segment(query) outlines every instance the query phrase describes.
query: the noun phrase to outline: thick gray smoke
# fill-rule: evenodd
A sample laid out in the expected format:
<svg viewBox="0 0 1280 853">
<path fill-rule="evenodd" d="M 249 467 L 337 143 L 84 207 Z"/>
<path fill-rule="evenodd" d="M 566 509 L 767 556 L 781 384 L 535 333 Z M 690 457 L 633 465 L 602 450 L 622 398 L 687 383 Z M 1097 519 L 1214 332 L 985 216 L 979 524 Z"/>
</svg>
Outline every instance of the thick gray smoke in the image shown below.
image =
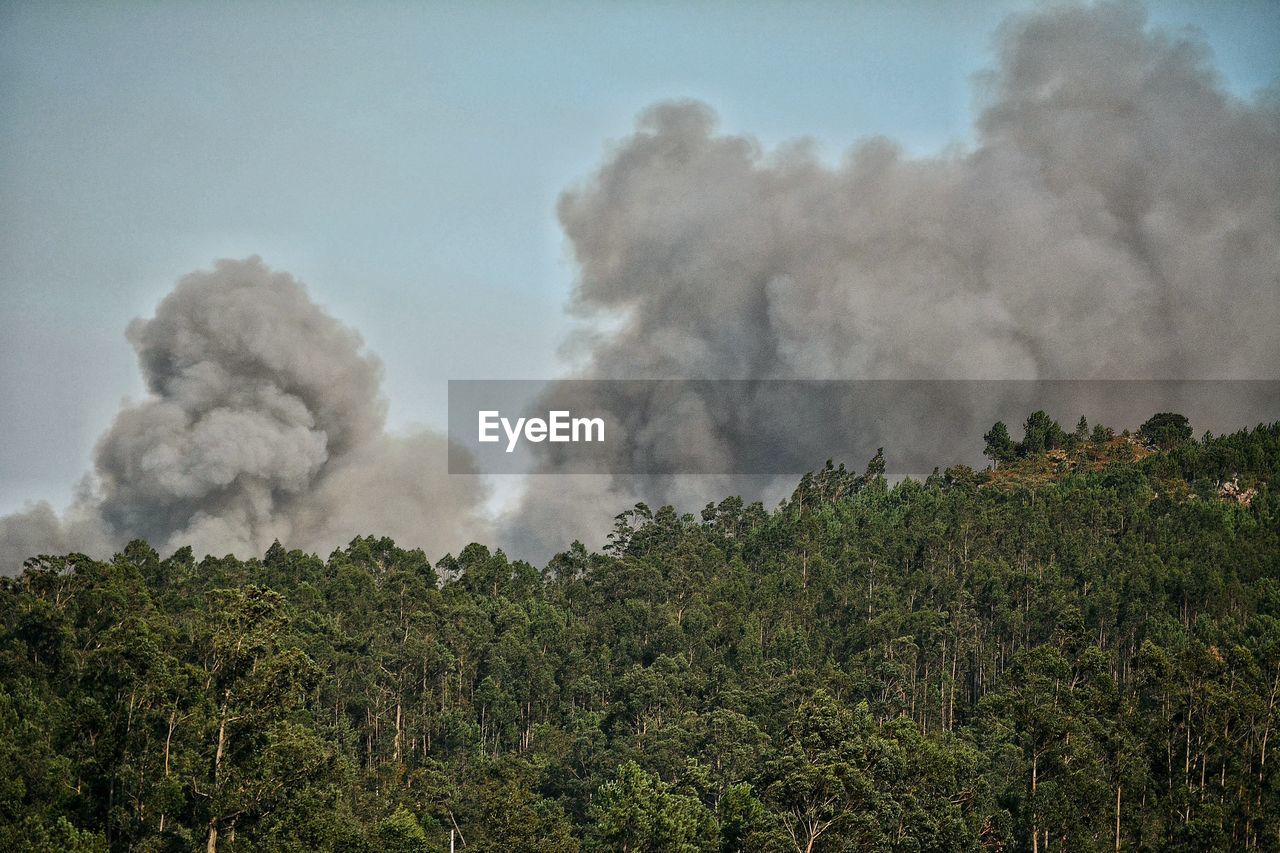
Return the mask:
<svg viewBox="0 0 1280 853">
<path fill-rule="evenodd" d="M 447 476 L 447 440 L 436 434 L 392 435 L 384 431 L 385 403 L 380 393 L 382 365 L 364 350 L 360 336 L 311 302 L 302 284 L 255 259 L 219 262 L 213 271 L 190 274 L 161 302 L 153 319 L 134 321 L 129 330 L 151 397 L 126 406 L 97 444 L 94 472 L 74 507 L 61 518 L 45 505 L 0 520 L 0 565 L 11 572 L 29 555 L 81 550 L 100 555 L 131 537 L 142 536 L 164 550 L 192 544 L 197 553 L 259 555 L 275 538 L 292 546 L 324 552 L 362 533 L 379 533 L 441 552 L 485 535 L 480 478 Z"/>
<path fill-rule="evenodd" d="M 1275 92 L 1250 103 L 1226 93 L 1198 36 L 1151 32 L 1139 5 L 1125 3 L 1052 9 L 1009 19 L 998 34 L 998 67 L 981 78 L 975 145 L 935 157 L 911 158 L 887 138 L 858 143 L 839 167 L 824 165 L 802 144 L 767 153 L 750 137 L 720 134 L 711 108 L 695 102 L 664 103 L 649 109 L 592 180 L 562 197 L 558 211 L 580 269 L 571 307 L 580 317 L 611 319 L 612 331 L 601 335 L 588 325 L 577 345 L 585 356 L 582 376 L 600 378 L 1163 378 L 1276 378 L 1280 355 L 1280 112 Z M 603 516 L 641 494 L 654 501 L 653 484 L 580 478 L 572 491 L 554 477 L 536 481 L 513 536 L 554 547 L 584 527 L 602 531 Z M 689 442 L 687 418 L 670 430 L 652 429 L 628 454 L 655 453 Z M 657 499 L 717 496 L 717 483 L 666 483 Z M 752 419 L 786 442 L 788 412 L 762 409 Z M 625 411 L 633 400 L 596 400 L 603 411 Z M 938 412 L 963 411 L 964 400 L 939 400 Z M 862 413 L 883 428 L 893 412 Z M 707 452 L 734 453 L 727 439 Z"/>
<path fill-rule="evenodd" d="M 976 148 L 927 160 L 908 158 L 886 138 L 860 143 L 840 168 L 826 168 L 803 145 L 765 155 L 750 138 L 717 134 L 712 110 L 695 102 L 654 106 L 590 184 L 561 198 L 560 215 L 581 270 L 573 305 L 581 315 L 624 313 L 622 329 L 591 342 L 588 375 L 602 376 L 746 378 L 1045 377 L 1274 377 L 1280 343 L 1280 126 L 1276 100 L 1249 104 L 1225 94 L 1199 41 L 1146 32 L 1140 8 L 1129 4 L 1065 9 L 1012 19 L 1001 30 L 999 68 L 984 79 Z"/>
<path fill-rule="evenodd" d="M 692 102 L 659 104 L 641 115 L 637 132 L 617 145 L 596 175 L 561 199 L 558 213 L 580 269 L 570 308 L 585 322 L 574 346 L 586 378 L 841 379 L 896 378 L 1276 378 L 1280 354 L 1280 100 L 1275 91 L 1249 102 L 1226 93 L 1198 36 L 1151 32 L 1139 5 L 1056 8 L 1010 19 L 998 33 L 998 66 L 980 80 L 975 143 L 932 158 L 912 158 L 887 138 L 865 139 L 833 168 L 800 143 L 767 153 L 752 138 L 718 133 L 712 109 Z M 153 396 L 124 410 L 98 447 L 95 477 L 76 506 L 59 518 L 47 506 L 0 520 L 0 561 L 9 568 L 32 552 L 106 548 L 131 535 L 216 552 L 258 553 L 273 540 L 322 550 L 368 531 L 438 550 L 487 535 L 475 479 L 446 476 L 442 437 L 386 435 L 377 366 L 352 332 L 319 310 L 295 281 L 250 260 L 187 278 L 152 319 L 130 329 Z M 653 481 L 564 475 L 533 477 L 523 501 L 504 521 L 501 540 L 522 556 L 545 556 L 577 537 L 600 536 L 612 515 L 640 498 L 688 507 L 760 486 L 716 478 Z M 691 433 L 700 411 L 696 399 L 648 425 L 627 452 L 655 455 L 677 450 L 731 459 L 739 449 L 713 426 Z M 789 412 L 764 405 L 751 416 L 764 435 L 786 442 Z M 937 400 L 953 424 L 965 422 L 965 400 Z M 853 413 L 884 430 L 893 412 Z M 627 411 L 632 400 L 600 399 L 602 411 Z"/>
</svg>

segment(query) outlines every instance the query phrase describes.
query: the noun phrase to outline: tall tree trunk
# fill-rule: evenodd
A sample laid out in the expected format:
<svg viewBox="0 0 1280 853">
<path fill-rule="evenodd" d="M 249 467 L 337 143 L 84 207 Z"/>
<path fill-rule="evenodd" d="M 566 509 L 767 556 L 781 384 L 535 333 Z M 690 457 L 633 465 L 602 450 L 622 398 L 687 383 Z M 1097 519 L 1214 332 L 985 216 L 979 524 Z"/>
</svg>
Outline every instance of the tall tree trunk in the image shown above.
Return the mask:
<svg viewBox="0 0 1280 853">
<path fill-rule="evenodd" d="M 396 728 L 394 743 L 394 763 L 398 765 L 401 761 L 402 743 L 402 708 L 400 700 L 398 696 L 396 707 L 396 720 L 395 724 Z"/>
<path fill-rule="evenodd" d="M 164 775 L 167 780 L 170 774 L 170 754 L 172 737 L 176 727 L 176 708 L 171 710 L 165 743 L 164 752 Z M 164 833 L 166 822 L 166 815 L 162 812 L 159 819 L 159 832 Z"/>
<path fill-rule="evenodd" d="M 224 694 L 224 702 L 221 710 L 214 766 L 214 786 L 216 790 L 219 778 L 221 762 L 224 754 L 226 742 L 226 729 L 228 714 L 229 688 Z M 209 821 L 209 833 L 206 847 L 207 853 L 216 853 L 218 836 L 218 818 L 215 814 Z"/>
<path fill-rule="evenodd" d="M 1031 790 L 1033 802 L 1032 819 L 1032 845 L 1033 853 L 1038 853 L 1039 847 L 1039 830 L 1036 820 L 1036 814 L 1034 808 L 1034 800 L 1037 788 L 1038 762 L 1038 755 L 1033 752 L 1032 778 L 1031 781 Z"/>
<path fill-rule="evenodd" d="M 1116 794 L 1115 819 L 1115 851 L 1121 850 L 1121 794 L 1122 788 L 1118 783 Z"/>
</svg>

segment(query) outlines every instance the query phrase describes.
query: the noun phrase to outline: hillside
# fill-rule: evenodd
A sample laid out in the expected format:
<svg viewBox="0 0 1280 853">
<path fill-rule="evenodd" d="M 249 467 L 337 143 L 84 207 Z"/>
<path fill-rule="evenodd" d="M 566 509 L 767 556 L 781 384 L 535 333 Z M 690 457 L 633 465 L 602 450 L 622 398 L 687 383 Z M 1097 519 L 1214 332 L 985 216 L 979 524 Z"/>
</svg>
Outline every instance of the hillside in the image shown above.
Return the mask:
<svg viewBox="0 0 1280 853">
<path fill-rule="evenodd" d="M 1003 446 L 994 470 L 946 469 L 923 481 L 887 482 L 881 456 L 860 473 L 831 466 L 804 477 L 791 498 L 772 511 L 732 497 L 693 516 L 639 505 L 619 517 L 604 553 L 574 545 L 541 569 L 476 544 L 433 565 L 424 554 L 372 536 L 323 558 L 275 546 L 259 560 L 158 553 L 139 540 L 107 563 L 78 555 L 40 557 L 0 589 L 0 848 L 16 850 L 445 851 L 453 828 L 461 851 L 539 851 L 1154 850 L 1280 848 L 1275 727 L 1280 723 L 1280 429 L 1276 423 L 1226 436 L 1065 434 Z"/>
</svg>

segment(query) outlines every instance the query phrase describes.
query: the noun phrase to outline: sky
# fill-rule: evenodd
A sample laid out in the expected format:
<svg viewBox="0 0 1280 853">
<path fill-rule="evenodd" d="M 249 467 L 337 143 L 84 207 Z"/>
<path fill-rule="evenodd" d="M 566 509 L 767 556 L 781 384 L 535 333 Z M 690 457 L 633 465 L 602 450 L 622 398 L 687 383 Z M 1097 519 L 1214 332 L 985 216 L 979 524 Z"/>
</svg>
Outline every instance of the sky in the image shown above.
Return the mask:
<svg viewBox="0 0 1280 853">
<path fill-rule="evenodd" d="M 716 109 L 726 130 L 755 135 L 766 148 L 807 136 L 832 161 L 858 139 L 883 133 L 917 156 L 964 144 L 971 136 L 975 74 L 991 64 L 991 34 L 1009 12 L 1032 7 L 1028 2 L 677 3 L 6 3 L 0 4 L 0 393 L 0 515 L 39 498 L 64 506 L 122 399 L 145 394 L 133 352 L 123 333 L 131 318 L 149 315 L 178 278 L 219 258 L 255 255 L 303 279 L 315 301 L 356 329 L 385 364 L 391 426 L 444 425 L 447 379 L 551 377 L 565 369 L 560 344 L 574 321 L 564 311 L 574 274 L 554 210 L 559 193 L 590 176 L 645 106 L 662 99 L 696 97 Z M 1230 90 L 1249 97 L 1280 78 L 1280 4 L 1273 2 L 1148 3 L 1155 26 L 1201 28 Z"/>
</svg>

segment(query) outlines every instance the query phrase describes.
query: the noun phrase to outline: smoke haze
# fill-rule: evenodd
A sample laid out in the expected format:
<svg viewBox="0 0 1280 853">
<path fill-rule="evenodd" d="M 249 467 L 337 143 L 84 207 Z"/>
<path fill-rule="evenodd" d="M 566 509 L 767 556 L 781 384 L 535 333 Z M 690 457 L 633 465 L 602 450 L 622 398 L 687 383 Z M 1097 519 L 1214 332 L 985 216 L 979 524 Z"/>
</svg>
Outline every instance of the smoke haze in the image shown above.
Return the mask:
<svg viewBox="0 0 1280 853">
<path fill-rule="evenodd" d="M 1279 351 L 1280 127 L 1275 96 L 1249 104 L 1225 94 L 1199 41 L 1146 32 L 1140 6 L 1122 4 L 1057 10 L 1009 20 L 999 35 L 1000 66 L 981 80 L 977 147 L 933 158 L 910 159 L 889 139 L 858 143 L 840 168 L 826 168 L 803 144 L 766 154 L 748 137 L 717 134 L 712 109 L 694 102 L 653 106 L 594 178 L 560 200 L 560 216 L 581 271 L 572 305 L 579 315 L 624 314 L 620 330 L 585 342 L 591 376 L 751 378 L 1272 378 Z"/>
<path fill-rule="evenodd" d="M 161 302 L 153 319 L 134 321 L 127 331 L 152 396 L 124 407 L 95 449 L 95 471 L 74 507 L 61 519 L 45 504 L 0 520 L 0 560 L 13 567 L 32 554 L 80 550 L 98 554 L 140 535 L 164 550 L 191 544 L 197 553 L 258 555 L 277 538 L 295 547 L 323 552 L 371 530 L 440 551 L 485 535 L 487 526 L 479 508 L 486 496 L 479 477 L 447 477 L 447 440 L 435 433 L 396 435 L 384 431 L 386 404 L 380 393 L 382 369 L 355 332 L 320 310 L 297 280 L 254 259 L 218 262 L 213 271 L 190 274 Z"/>
<path fill-rule="evenodd" d="M 1199 39 L 1149 31 L 1139 4 L 1061 8 L 1010 18 L 997 35 L 998 68 L 980 77 L 975 147 L 928 158 L 909 158 L 889 139 L 859 142 L 838 168 L 827 167 L 802 143 L 768 153 L 752 138 L 718 133 L 715 112 L 700 102 L 663 103 L 649 109 L 594 177 L 562 198 L 558 210 L 580 271 L 571 308 L 584 319 L 611 318 L 613 331 L 600 335 L 590 322 L 575 343 L 590 378 L 902 379 L 906 378 L 1131 379 L 1275 379 L 1280 353 L 1280 116 L 1275 89 L 1252 104 L 1226 94 Z M 641 496 L 652 502 L 683 499 L 693 506 L 735 491 L 760 492 L 758 481 L 594 479 L 594 497 L 535 480 L 520 534 L 550 533 L 541 552 L 557 546 L 593 511 L 592 530 L 608 529 L 605 514 Z M 697 430 L 700 407 L 693 400 L 620 452 L 645 458 L 694 444 L 711 460 L 738 452 L 733 432 L 714 423 Z M 746 415 L 756 428 L 786 442 L 788 411 L 766 405 Z M 893 435 L 892 411 L 840 412 Z M 967 400 L 938 398 L 936 406 L 948 423 L 965 423 Z M 637 400 L 596 399 L 593 411 L 634 412 Z"/>
<path fill-rule="evenodd" d="M 583 328 L 567 345 L 591 378 L 1137 378 L 1275 379 L 1280 353 L 1280 101 L 1276 88 L 1249 102 L 1226 93 L 1198 36 L 1150 31 L 1140 5 L 1121 3 L 1053 8 L 1008 19 L 997 35 L 997 68 L 979 77 L 975 144 L 932 157 L 911 157 L 885 137 L 860 141 L 838 167 L 825 164 L 803 142 L 767 152 L 751 137 L 719 133 L 714 110 L 697 102 L 660 103 L 641 115 L 635 134 L 617 143 L 597 173 L 562 197 L 557 211 L 579 270 L 570 306 Z M 218 553 L 259 553 L 274 539 L 321 551 L 365 532 L 387 533 L 406 545 L 440 550 L 489 535 L 478 478 L 445 476 L 445 439 L 431 433 L 399 438 L 385 433 L 379 366 L 352 331 L 317 309 L 297 282 L 251 259 L 187 277 L 149 319 L 128 330 L 153 397 L 125 408 L 98 444 L 94 478 L 75 507 L 60 517 L 45 505 L 0 521 L 0 558 L 7 567 L 33 552 L 108 548 L 131 536 Z M 523 502 L 499 523 L 498 539 L 522 555 L 543 557 L 578 537 L 607 530 L 609 517 L 639 498 L 696 506 L 734 491 L 770 493 L 765 483 L 717 478 L 653 481 L 593 476 L 531 477 Z M 696 404 L 649 429 L 638 452 L 660 452 L 696 414 Z M 786 411 L 760 411 L 757 420 L 785 441 Z M 735 453 L 711 428 L 705 453 Z M 600 408 L 619 411 L 631 401 L 603 398 Z"/>
</svg>

